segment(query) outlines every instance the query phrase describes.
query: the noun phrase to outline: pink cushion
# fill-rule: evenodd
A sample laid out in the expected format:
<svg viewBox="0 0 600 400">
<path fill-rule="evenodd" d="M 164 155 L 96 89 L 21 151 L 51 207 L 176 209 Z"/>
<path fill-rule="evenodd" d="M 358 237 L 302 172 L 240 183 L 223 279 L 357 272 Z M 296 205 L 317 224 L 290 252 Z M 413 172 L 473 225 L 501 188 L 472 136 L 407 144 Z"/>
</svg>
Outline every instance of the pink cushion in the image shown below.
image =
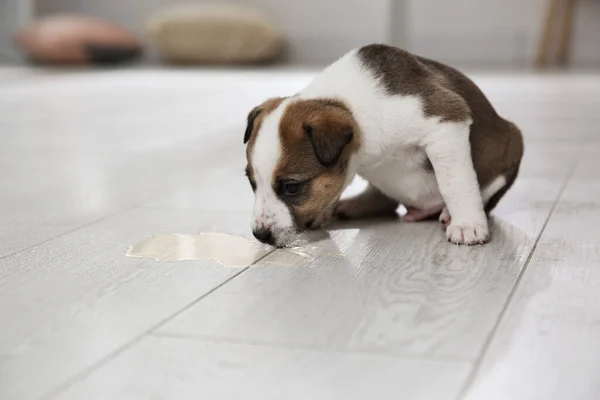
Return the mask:
<svg viewBox="0 0 600 400">
<path fill-rule="evenodd" d="M 38 62 L 56 64 L 82 64 L 102 62 L 118 62 L 133 58 L 140 53 L 141 45 L 136 37 L 124 29 L 114 24 L 90 17 L 71 15 L 56 15 L 38 19 L 15 34 L 15 41 L 19 48 L 31 59 Z"/>
</svg>

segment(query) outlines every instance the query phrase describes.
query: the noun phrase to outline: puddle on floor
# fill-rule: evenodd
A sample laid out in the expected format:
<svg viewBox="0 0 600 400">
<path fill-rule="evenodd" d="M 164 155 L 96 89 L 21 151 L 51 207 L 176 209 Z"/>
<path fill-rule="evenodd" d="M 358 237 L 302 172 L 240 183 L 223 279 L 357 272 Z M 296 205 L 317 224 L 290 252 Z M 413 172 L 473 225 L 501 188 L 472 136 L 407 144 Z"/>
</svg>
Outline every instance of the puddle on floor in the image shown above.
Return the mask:
<svg viewBox="0 0 600 400">
<path fill-rule="evenodd" d="M 291 266 L 307 258 L 315 257 L 300 248 L 289 248 L 273 251 L 273 247 L 243 237 L 220 233 L 201 233 L 196 235 L 184 234 L 156 234 L 130 247 L 126 253 L 127 257 L 147 258 L 159 261 L 213 260 L 223 265 L 233 267 L 245 267 L 251 265 L 274 264 Z"/>
</svg>

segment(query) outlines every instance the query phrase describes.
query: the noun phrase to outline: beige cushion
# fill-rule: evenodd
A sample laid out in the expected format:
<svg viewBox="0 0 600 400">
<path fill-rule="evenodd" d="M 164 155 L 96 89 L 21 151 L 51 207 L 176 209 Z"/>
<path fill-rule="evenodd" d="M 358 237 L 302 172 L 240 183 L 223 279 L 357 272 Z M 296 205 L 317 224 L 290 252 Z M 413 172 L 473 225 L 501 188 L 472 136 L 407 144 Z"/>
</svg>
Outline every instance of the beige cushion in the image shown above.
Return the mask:
<svg viewBox="0 0 600 400">
<path fill-rule="evenodd" d="M 168 62 L 177 63 L 251 63 L 272 61 L 281 54 L 283 41 L 280 32 L 265 16 L 256 11 L 235 6 L 201 5 L 182 5 L 161 11 L 149 19 L 146 25 L 151 42 L 155 45 L 160 56 Z"/>
<path fill-rule="evenodd" d="M 31 59 L 38 62 L 57 64 L 115 63 L 128 60 L 140 54 L 141 48 L 139 41 L 131 33 L 116 25 L 99 19 L 75 15 L 56 15 L 38 19 L 18 31 L 15 36 L 15 41 L 19 48 Z"/>
</svg>

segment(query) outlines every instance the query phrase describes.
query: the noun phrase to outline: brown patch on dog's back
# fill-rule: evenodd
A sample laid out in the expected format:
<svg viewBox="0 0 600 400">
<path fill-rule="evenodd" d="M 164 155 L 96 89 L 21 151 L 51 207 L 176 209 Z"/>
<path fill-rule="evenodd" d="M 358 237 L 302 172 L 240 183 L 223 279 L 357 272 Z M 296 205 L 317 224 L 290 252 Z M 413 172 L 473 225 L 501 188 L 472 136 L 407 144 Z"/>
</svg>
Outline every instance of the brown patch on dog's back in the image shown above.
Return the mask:
<svg viewBox="0 0 600 400">
<path fill-rule="evenodd" d="M 471 112 L 465 100 L 459 95 L 446 87 L 446 75 L 433 73 L 423 64 L 426 60 L 415 56 L 407 51 L 391 46 L 376 44 L 363 47 L 358 51 L 358 56 L 364 66 L 371 70 L 389 95 L 419 96 L 423 102 L 425 116 L 438 116 L 444 121 L 465 121 L 471 117 Z"/>
</svg>

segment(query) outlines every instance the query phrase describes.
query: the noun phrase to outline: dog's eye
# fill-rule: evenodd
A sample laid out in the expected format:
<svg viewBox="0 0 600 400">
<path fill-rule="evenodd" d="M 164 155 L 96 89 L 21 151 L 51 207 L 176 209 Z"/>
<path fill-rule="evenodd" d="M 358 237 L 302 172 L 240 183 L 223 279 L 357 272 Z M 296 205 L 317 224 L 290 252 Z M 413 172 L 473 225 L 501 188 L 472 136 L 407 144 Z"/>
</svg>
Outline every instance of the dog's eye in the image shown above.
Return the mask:
<svg viewBox="0 0 600 400">
<path fill-rule="evenodd" d="M 283 182 L 283 191 L 285 195 L 292 196 L 298 194 L 302 187 L 302 184 L 299 182 L 293 181 Z"/>
</svg>

